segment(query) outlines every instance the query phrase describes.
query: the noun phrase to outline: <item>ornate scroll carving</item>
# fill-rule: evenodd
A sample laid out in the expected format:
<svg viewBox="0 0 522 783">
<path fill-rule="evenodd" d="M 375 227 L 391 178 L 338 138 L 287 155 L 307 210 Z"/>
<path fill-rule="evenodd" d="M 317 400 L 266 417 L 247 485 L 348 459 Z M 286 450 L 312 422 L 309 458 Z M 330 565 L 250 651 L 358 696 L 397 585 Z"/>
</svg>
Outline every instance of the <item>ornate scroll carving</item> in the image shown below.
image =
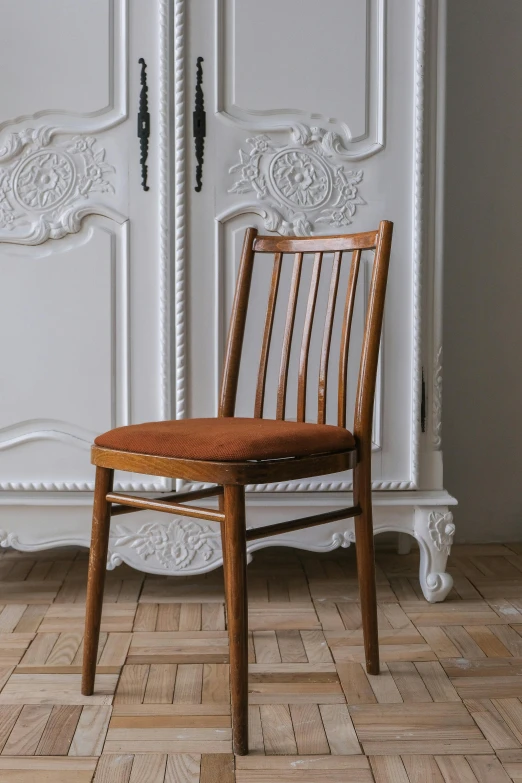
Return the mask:
<svg viewBox="0 0 522 783">
<path fill-rule="evenodd" d="M 430 536 L 437 550 L 449 555 L 455 532 L 455 526 L 453 522 L 453 514 L 449 511 L 446 512 L 434 511 L 429 514 L 428 528 Z"/>
<path fill-rule="evenodd" d="M 100 211 L 100 206 L 94 204 L 91 198 L 94 194 L 112 194 L 115 190 L 108 176 L 116 169 L 105 160 L 105 149 L 99 146 L 95 137 L 77 135 L 62 143 L 53 143 L 54 128 L 43 127 L 36 130 L 28 129 L 11 134 L 5 147 L 0 150 L 0 241 L 36 245 L 50 238 L 57 239 L 79 230 L 82 218 L 87 214 Z"/>
<path fill-rule="evenodd" d="M 239 161 L 228 171 L 238 177 L 228 192 L 238 194 L 255 193 L 258 200 L 263 202 L 263 217 L 266 229 L 285 235 L 305 236 L 314 233 L 316 223 L 341 228 L 350 224 L 358 206 L 366 203 L 358 194 L 358 186 L 363 178 L 363 170 L 345 170 L 342 160 L 346 151 L 338 134 L 319 128 L 297 125 L 292 129 L 291 140 L 287 145 L 276 146 L 270 135 L 262 134 L 246 139 L 250 151 L 239 149 Z"/>
</svg>

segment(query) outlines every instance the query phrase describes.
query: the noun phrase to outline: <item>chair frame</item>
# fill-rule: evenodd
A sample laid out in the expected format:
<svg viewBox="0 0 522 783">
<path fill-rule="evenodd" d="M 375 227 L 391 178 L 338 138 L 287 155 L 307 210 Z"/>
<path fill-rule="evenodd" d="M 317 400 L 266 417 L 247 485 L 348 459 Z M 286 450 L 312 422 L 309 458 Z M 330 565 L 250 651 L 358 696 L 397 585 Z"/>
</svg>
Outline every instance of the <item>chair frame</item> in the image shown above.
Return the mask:
<svg viewBox="0 0 522 783">
<path fill-rule="evenodd" d="M 346 427 L 346 405 L 348 353 L 361 251 L 375 250 L 357 389 L 353 432 L 357 446 L 347 451 L 276 460 L 225 462 L 166 458 L 93 446 L 91 456 L 96 469 L 91 544 L 88 575 L 82 694 L 92 695 L 94 687 L 111 517 L 146 509 L 204 519 L 221 525 L 225 590 L 230 648 L 230 674 L 234 752 L 238 755 L 248 754 L 248 660 L 247 541 L 347 518 L 355 517 L 356 550 L 367 673 L 379 674 L 379 657 L 371 489 L 371 442 L 376 379 L 393 224 L 383 220 L 377 231 L 341 236 L 294 238 L 257 235 L 257 229 L 246 229 L 227 344 L 219 406 L 219 417 L 234 417 L 240 364 L 255 253 L 275 254 L 257 385 L 254 418 L 262 418 L 271 338 L 283 253 L 295 253 L 292 281 L 283 341 L 277 400 L 277 419 L 284 419 L 290 354 L 304 253 L 315 253 L 299 363 L 297 420 L 305 421 L 308 356 L 323 253 L 334 253 L 319 372 L 318 422 L 325 424 L 328 364 L 342 253 L 353 252 L 342 325 L 338 394 L 338 426 Z M 256 529 L 246 530 L 245 507 L 246 484 L 278 482 L 354 469 L 354 506 Z M 114 469 L 217 484 L 213 487 L 150 499 L 113 492 Z M 220 510 L 184 505 L 187 501 L 217 496 Z"/>
</svg>

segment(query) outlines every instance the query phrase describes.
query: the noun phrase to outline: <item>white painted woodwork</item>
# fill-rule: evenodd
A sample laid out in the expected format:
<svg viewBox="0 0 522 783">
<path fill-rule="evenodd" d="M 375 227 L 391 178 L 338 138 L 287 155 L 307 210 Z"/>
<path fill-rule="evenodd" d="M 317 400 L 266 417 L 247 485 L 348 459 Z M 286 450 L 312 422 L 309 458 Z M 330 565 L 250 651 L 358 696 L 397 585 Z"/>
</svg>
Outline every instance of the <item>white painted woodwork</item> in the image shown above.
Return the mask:
<svg viewBox="0 0 522 783">
<path fill-rule="evenodd" d="M 0 368 L 0 486 L 6 490 L 89 490 L 94 485 L 88 450 L 97 432 L 132 422 L 169 415 L 167 282 L 169 212 L 167 198 L 168 167 L 166 91 L 166 3 L 97 0 L 74 8 L 64 0 L 51 0 L 45 4 L 24 0 L 11 8 L 0 30 L 0 58 L 11 79 L 4 81 L 0 133 L 0 327 L 5 339 Z M 149 99 L 155 110 L 148 161 L 150 192 L 141 190 L 136 115 L 140 89 L 138 57 L 147 60 L 150 82 Z M 123 479 L 138 489 L 165 488 L 166 481 L 137 476 Z"/>
<path fill-rule="evenodd" d="M 0 33 L 0 63 L 12 70 L 0 116 L 0 324 L 6 340 L 1 365 L 0 460 L 2 544 L 27 549 L 89 541 L 89 491 L 94 480 L 88 450 L 96 433 L 122 424 L 169 417 L 174 416 L 215 416 L 223 352 L 244 227 L 290 235 L 346 233 L 374 229 L 383 217 L 396 222 L 374 418 L 373 469 L 376 532 L 395 530 L 415 536 L 422 548 L 421 581 L 427 600 L 442 600 L 452 586 L 444 567 L 454 531 L 449 497 L 442 488 L 439 208 L 444 6 L 427 8 L 426 0 L 327 0 L 319 6 L 302 0 L 190 0 L 96 0 L 73 11 L 65 0 L 21 0 Z M 158 573 L 198 573 L 220 564 L 220 533 L 211 524 L 146 512 L 113 520 L 109 565 L 125 562 Z M 321 510 L 350 504 L 351 474 L 347 473 L 276 486 L 250 487 L 250 524 L 259 525 L 302 515 L 305 505 Z M 256 266 L 236 412 L 251 416 L 271 263 L 267 257 Z M 280 544 L 324 551 L 353 542 L 353 519 L 254 543 L 252 547 Z M 138 57 L 146 59 L 151 121 L 148 193 L 142 190 L 136 122 L 140 87 Z M 196 194 L 192 114 L 197 60 L 203 56 L 203 84 L 207 123 L 202 191 Z M 324 262 L 312 340 L 307 419 L 315 419 L 319 351 L 331 265 L 329 257 Z M 364 258 L 355 315 L 348 405 L 350 421 L 372 259 L 370 252 Z M 287 416 L 295 416 L 297 354 L 312 264 L 305 262 L 297 314 Z M 273 416 L 284 311 L 276 312 L 266 411 Z M 167 489 L 168 481 L 127 475 L 118 484 L 134 490 Z M 328 422 L 335 422 L 337 377 L 329 374 Z M 426 433 L 420 427 L 422 366 L 427 390 Z M 344 265 L 336 321 L 341 318 L 348 265 Z M 289 265 L 282 275 L 281 300 L 291 280 Z M 332 343 L 332 371 L 340 340 L 337 334 Z"/>
</svg>

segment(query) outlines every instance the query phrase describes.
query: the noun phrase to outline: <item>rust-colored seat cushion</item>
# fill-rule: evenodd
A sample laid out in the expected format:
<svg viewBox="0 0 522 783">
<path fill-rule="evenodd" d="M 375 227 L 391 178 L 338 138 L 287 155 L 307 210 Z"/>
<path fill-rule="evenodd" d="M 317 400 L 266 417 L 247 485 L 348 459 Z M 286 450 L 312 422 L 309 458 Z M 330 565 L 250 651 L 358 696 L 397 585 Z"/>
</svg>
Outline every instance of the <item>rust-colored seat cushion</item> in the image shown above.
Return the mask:
<svg viewBox="0 0 522 783">
<path fill-rule="evenodd" d="M 146 423 L 116 428 L 97 437 L 94 443 L 101 447 L 156 456 L 197 460 L 220 461 L 262 460 L 293 457 L 301 457 L 330 452 L 339 452 L 355 449 L 355 441 L 353 435 L 345 429 L 337 426 L 266 419 L 240 418 L 202 418 Z"/>
</svg>

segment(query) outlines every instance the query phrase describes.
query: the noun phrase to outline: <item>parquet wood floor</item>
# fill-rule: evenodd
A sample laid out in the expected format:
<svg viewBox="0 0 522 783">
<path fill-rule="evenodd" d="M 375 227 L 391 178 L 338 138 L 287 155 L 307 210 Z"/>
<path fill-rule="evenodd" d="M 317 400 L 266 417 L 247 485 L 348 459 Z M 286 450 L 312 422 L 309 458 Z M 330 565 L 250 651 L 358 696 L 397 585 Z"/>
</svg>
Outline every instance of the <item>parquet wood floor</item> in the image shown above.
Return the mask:
<svg viewBox="0 0 522 783">
<path fill-rule="evenodd" d="M 362 665 L 364 658 L 354 552 L 341 550 L 323 556 L 279 548 L 260 551 L 249 568 L 251 756 L 236 759 L 232 756 L 228 680 L 228 652 L 221 570 L 199 577 L 174 578 L 146 575 L 125 566 L 108 573 L 95 695 L 81 697 L 80 680 L 87 557 L 85 550 L 67 549 L 27 554 L 5 549 L 0 556 L 0 783 L 301 783 L 522 783 L 522 545 L 455 546 L 449 563 L 456 585 L 445 604 L 427 605 L 417 581 L 418 553 L 399 557 L 392 549 L 377 551 L 382 675 L 367 676 Z"/>
</svg>

